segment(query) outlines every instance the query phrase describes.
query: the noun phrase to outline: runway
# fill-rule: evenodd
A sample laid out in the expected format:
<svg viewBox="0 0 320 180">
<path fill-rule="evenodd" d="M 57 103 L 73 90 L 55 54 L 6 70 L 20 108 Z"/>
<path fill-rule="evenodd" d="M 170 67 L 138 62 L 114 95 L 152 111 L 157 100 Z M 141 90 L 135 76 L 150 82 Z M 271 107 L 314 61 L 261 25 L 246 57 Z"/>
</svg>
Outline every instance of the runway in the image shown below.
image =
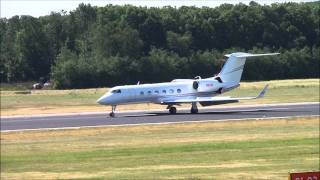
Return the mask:
<svg viewBox="0 0 320 180">
<path fill-rule="evenodd" d="M 178 106 L 177 114 L 173 115 L 168 114 L 168 110 L 158 111 L 121 112 L 117 112 L 116 117 L 112 118 L 108 117 L 108 112 L 102 113 L 81 114 L 71 115 L 59 115 L 24 117 L 15 117 L 5 118 L 1 117 L 1 132 L 10 131 L 46 129 L 61 129 L 66 128 L 89 127 L 119 125 L 155 124 L 166 123 L 192 122 L 229 120 L 236 120 L 258 118 L 286 117 L 291 116 L 305 116 L 314 115 L 319 116 L 319 103 L 310 103 L 312 104 L 276 105 L 262 105 L 242 107 L 229 107 L 225 108 L 217 107 L 204 108 L 199 107 L 199 114 L 190 114 L 188 109 L 180 110 Z"/>
</svg>

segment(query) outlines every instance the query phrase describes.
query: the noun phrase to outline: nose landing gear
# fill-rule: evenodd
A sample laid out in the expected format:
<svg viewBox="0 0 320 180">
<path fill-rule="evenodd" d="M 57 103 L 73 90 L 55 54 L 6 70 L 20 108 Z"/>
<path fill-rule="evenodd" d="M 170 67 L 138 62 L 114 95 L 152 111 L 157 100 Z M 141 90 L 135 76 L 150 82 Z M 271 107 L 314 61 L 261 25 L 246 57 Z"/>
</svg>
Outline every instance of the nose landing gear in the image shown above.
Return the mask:
<svg viewBox="0 0 320 180">
<path fill-rule="evenodd" d="M 114 117 L 115 115 L 116 105 L 112 105 L 111 108 L 112 106 L 112 110 L 109 114 L 110 117 Z"/>
</svg>

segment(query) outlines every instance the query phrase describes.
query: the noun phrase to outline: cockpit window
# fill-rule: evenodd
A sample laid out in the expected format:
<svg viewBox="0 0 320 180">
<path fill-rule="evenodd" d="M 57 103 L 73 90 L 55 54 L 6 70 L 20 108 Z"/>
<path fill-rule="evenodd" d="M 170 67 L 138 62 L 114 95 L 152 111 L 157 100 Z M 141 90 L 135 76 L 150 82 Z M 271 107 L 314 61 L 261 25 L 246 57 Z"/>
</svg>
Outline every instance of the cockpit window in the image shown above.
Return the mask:
<svg viewBox="0 0 320 180">
<path fill-rule="evenodd" d="M 121 90 L 119 89 L 114 89 L 116 90 L 112 90 L 111 93 L 121 93 Z"/>
</svg>

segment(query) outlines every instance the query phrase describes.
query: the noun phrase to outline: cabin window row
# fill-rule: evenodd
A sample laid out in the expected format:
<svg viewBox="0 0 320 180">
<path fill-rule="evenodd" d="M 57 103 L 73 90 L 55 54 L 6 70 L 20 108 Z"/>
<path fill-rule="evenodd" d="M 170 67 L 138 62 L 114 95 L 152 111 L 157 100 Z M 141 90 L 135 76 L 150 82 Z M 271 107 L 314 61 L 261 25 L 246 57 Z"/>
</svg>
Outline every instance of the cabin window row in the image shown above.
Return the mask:
<svg viewBox="0 0 320 180">
<path fill-rule="evenodd" d="M 153 90 L 153 94 L 160 94 L 160 91 L 159 90 L 155 90 L 154 92 Z M 168 94 L 173 94 L 174 92 L 173 88 L 172 90 L 171 88 L 168 92 L 170 93 Z M 162 90 L 161 93 L 163 94 L 167 94 L 167 90 Z M 150 90 L 146 92 L 148 95 L 151 95 L 152 93 L 152 91 Z M 181 89 L 177 89 L 176 91 L 177 93 L 181 93 Z M 144 95 L 145 93 L 143 90 L 142 92 L 141 90 L 140 95 Z"/>
</svg>

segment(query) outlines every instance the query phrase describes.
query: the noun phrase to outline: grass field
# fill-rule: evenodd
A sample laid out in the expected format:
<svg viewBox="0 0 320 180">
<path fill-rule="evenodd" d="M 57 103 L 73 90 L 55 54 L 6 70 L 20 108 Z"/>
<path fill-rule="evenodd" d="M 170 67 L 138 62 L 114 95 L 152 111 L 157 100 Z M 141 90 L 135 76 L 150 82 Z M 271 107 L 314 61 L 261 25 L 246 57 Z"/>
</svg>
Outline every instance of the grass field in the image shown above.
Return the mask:
<svg viewBox="0 0 320 180">
<path fill-rule="evenodd" d="M 108 88 L 75 90 L 44 90 L 22 91 L 5 91 L 9 89 L 20 89 L 15 86 L 6 84 L 2 84 L 1 99 L 1 115 L 19 115 L 36 114 L 55 113 L 76 112 L 99 111 L 109 111 L 110 107 L 107 107 L 96 104 L 96 100 L 106 92 Z M 266 84 L 270 85 L 265 98 L 252 101 L 244 101 L 239 104 L 252 104 L 275 103 L 306 102 L 319 102 L 319 79 L 306 79 L 304 80 L 286 80 L 272 81 L 254 82 L 242 83 L 239 88 L 223 95 L 236 97 L 239 96 L 256 96 Z M 156 109 L 163 109 L 166 107 L 152 104 L 139 104 L 137 105 L 127 105 L 119 106 L 116 110 Z M 183 107 L 190 107 L 187 105 Z M 30 93 L 28 94 L 22 94 L 24 93 Z"/>
<path fill-rule="evenodd" d="M 1 179 L 190 179 L 194 180 L 201 179 L 287 179 L 289 171 L 319 170 L 319 117 L 264 120 L 250 120 L 238 122 L 216 122 L 161 125 L 147 125 L 123 127 L 91 128 L 87 129 L 17 132 L 11 132 L 1 133 Z"/>
<path fill-rule="evenodd" d="M 3 91 L 24 91 L 31 90 L 33 85 L 34 84 L 38 82 L 19 82 L 17 83 L 1 83 L 0 90 Z"/>
</svg>

